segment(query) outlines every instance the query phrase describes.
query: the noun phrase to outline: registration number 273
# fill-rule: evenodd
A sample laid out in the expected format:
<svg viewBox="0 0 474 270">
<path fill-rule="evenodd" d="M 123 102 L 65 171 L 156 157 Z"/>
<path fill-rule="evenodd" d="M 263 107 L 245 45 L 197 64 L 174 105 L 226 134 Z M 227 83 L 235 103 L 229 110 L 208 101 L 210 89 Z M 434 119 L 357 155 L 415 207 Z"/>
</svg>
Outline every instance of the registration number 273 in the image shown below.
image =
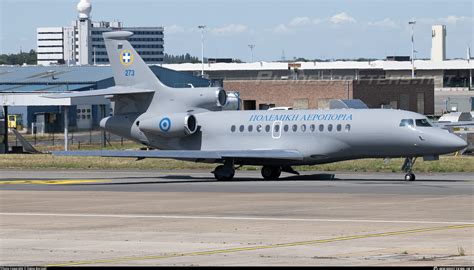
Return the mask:
<svg viewBox="0 0 474 270">
<path fill-rule="evenodd" d="M 124 75 L 127 77 L 133 77 L 135 74 L 135 70 L 131 69 L 125 69 L 124 71 Z"/>
</svg>

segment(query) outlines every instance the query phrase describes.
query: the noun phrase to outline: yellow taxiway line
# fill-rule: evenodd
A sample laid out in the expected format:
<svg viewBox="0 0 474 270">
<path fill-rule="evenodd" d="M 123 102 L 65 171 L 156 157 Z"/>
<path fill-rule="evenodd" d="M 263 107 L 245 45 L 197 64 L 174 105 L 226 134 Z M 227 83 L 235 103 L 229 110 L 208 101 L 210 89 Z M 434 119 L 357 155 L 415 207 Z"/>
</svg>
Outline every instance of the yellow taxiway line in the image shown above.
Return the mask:
<svg viewBox="0 0 474 270">
<path fill-rule="evenodd" d="M 346 236 L 324 239 L 287 243 L 242 247 L 195 252 L 174 253 L 170 253 L 162 255 L 155 255 L 136 257 L 126 257 L 111 259 L 104 259 L 85 261 L 80 261 L 56 264 L 46 265 L 47 267 L 56 266 L 91 265 L 109 263 L 117 263 L 130 261 L 149 260 L 167 259 L 170 258 L 196 256 L 200 256 L 247 251 L 251 251 L 287 247 L 318 244 L 328 243 L 360 239 L 369 238 L 393 236 L 426 232 L 445 230 L 457 229 L 474 228 L 474 224 L 465 224 L 461 225 L 454 225 L 450 226 L 434 227 L 414 229 L 388 232 L 358 235 Z"/>
<path fill-rule="evenodd" d="M 25 184 L 46 185 L 60 185 L 73 184 L 94 183 L 106 182 L 110 182 L 111 180 L 86 179 L 51 179 L 49 180 L 0 180 L 0 185 L 4 185 Z"/>
</svg>

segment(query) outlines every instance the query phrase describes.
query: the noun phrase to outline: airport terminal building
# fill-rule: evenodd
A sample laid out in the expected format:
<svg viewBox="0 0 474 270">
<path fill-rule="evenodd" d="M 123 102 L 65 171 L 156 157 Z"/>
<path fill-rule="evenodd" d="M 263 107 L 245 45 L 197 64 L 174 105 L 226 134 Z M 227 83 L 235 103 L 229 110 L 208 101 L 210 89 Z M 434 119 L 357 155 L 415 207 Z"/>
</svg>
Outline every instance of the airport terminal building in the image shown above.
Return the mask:
<svg viewBox="0 0 474 270">
<path fill-rule="evenodd" d="M 81 1 L 77 7 L 79 14 L 78 19 L 72 22 L 72 25 L 67 27 L 43 27 L 37 28 L 37 64 L 45 66 L 61 64 L 76 65 L 86 65 L 107 64 L 109 63 L 102 34 L 105 32 L 121 30 L 133 32 L 134 36 L 130 40 L 131 43 L 147 64 L 162 64 L 164 60 L 164 28 L 159 26 L 153 27 L 124 27 L 122 22 L 117 21 L 111 22 L 100 21 L 96 22 L 91 20 L 90 13 L 92 8 L 90 3 Z"/>
</svg>

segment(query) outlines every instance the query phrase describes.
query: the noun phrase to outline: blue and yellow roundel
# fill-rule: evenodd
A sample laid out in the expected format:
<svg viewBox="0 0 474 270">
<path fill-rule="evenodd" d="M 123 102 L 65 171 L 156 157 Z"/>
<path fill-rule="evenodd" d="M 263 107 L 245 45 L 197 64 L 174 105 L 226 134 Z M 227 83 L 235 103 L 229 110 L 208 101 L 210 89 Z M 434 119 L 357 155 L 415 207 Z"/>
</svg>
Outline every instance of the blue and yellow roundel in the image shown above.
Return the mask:
<svg viewBox="0 0 474 270">
<path fill-rule="evenodd" d="M 126 66 L 130 66 L 132 63 L 133 65 L 134 57 L 133 53 L 129 50 L 123 50 L 120 54 L 120 60 L 122 64 L 122 65 Z"/>
</svg>

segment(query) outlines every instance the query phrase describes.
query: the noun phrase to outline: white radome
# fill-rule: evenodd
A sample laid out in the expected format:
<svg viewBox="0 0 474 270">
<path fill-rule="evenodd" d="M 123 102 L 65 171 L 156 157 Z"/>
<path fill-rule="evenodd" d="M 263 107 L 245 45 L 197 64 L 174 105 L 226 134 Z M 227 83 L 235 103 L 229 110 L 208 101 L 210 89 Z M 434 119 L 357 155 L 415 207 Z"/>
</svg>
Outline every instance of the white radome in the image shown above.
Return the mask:
<svg viewBox="0 0 474 270">
<path fill-rule="evenodd" d="M 92 7 L 90 1 L 91 0 L 80 0 L 80 1 L 77 5 L 77 9 L 79 13 L 79 18 L 82 19 L 87 19 L 89 18 Z"/>
</svg>

